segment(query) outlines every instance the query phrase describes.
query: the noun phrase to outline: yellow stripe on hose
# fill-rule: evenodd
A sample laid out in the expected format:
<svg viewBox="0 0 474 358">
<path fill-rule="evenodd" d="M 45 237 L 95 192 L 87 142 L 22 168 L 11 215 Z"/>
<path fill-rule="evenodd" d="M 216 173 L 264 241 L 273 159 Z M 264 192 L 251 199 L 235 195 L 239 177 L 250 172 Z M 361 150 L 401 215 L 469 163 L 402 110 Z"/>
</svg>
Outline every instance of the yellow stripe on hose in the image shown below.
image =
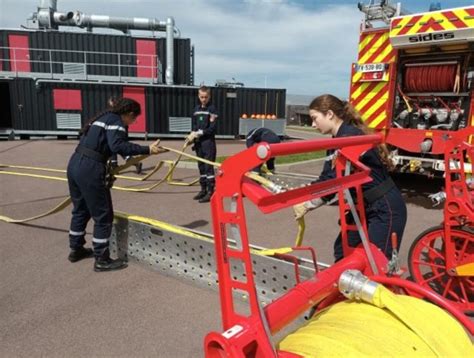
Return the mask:
<svg viewBox="0 0 474 358">
<path fill-rule="evenodd" d="M 259 253 L 259 255 L 266 256 L 273 256 L 276 254 L 284 254 L 289 253 L 293 251 L 291 247 L 283 247 L 285 248 L 269 249 L 261 250 Z"/>
<path fill-rule="evenodd" d="M 71 198 L 67 197 L 66 199 L 62 201 L 62 202 L 52 209 L 46 212 L 33 217 L 22 219 L 15 219 L 5 216 L 0 215 L 0 220 L 9 223 L 23 223 L 31 221 L 45 217 L 56 213 L 62 210 L 68 206 L 71 202 Z"/>
<path fill-rule="evenodd" d="M 114 216 L 125 219 L 151 225 L 158 228 L 174 233 L 206 241 L 211 242 L 215 241 L 211 238 L 207 237 L 185 229 L 180 227 L 157 220 L 149 218 L 122 212 L 115 212 Z"/>
<path fill-rule="evenodd" d="M 36 178 L 52 180 L 63 181 L 67 181 L 67 178 L 64 178 L 52 176 L 48 176 L 36 174 L 26 173 L 20 173 L 16 172 L 6 171 L 1 170 L 0 173 L 1 174 L 10 175 L 21 176 L 32 177 Z"/>
<path fill-rule="evenodd" d="M 301 246 L 303 241 L 305 230 L 305 221 L 304 216 L 297 220 L 298 228 L 297 236 L 296 237 L 295 242 L 295 246 L 297 247 Z"/>
</svg>

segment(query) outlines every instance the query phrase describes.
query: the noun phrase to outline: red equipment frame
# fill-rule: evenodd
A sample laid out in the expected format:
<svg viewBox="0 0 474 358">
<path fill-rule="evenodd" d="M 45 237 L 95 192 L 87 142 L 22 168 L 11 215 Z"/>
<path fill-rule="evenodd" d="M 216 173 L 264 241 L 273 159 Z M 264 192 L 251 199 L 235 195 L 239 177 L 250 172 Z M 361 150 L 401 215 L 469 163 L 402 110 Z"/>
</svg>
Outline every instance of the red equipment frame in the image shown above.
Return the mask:
<svg viewBox="0 0 474 358">
<path fill-rule="evenodd" d="M 474 240 L 474 184 L 470 187 L 466 181 L 465 164 L 467 159 L 474 167 L 474 146 L 465 141 L 468 137 L 474 135 L 474 127 L 462 131 L 451 133 L 445 144 L 446 200 L 444 207 L 444 220 L 442 224 L 431 228 L 419 235 L 410 248 L 409 259 L 410 271 L 415 281 L 422 286 L 434 291 L 452 302 L 459 308 L 467 312 L 474 312 Z"/>
<path fill-rule="evenodd" d="M 307 310 L 322 302 L 325 306 L 340 299 L 337 293 L 337 282 L 342 272 L 348 269 L 357 269 L 369 276 L 386 277 L 387 259 L 374 245 L 368 244 L 364 249 L 348 247 L 347 236 L 343 236 L 343 247 L 345 257 L 324 271 L 316 271 L 313 279 L 299 282 L 282 296 L 262 308 L 259 302 L 253 272 L 243 201 L 244 195 L 264 213 L 270 213 L 309 200 L 335 193 L 339 195 L 341 219 L 341 229 L 344 233 L 349 227 L 345 221 L 344 212 L 347 208 L 344 199 L 344 192 L 351 188 L 356 188 L 357 200 L 356 208 L 367 238 L 361 185 L 371 180 L 369 176 L 369 169 L 359 161 L 360 155 L 383 140 L 380 134 L 330 139 L 311 140 L 302 142 L 273 144 L 261 143 L 235 155 L 224 161 L 216 176 L 216 190 L 211 201 L 222 316 L 224 333 L 210 332 L 205 339 L 205 357 L 296 357 L 294 354 L 275 350 L 270 341 L 270 337 Z M 275 194 L 268 191 L 258 184 L 246 177 L 246 173 L 272 157 L 334 148 L 339 148 L 336 163 L 337 178 Z M 235 292 L 244 294 L 248 299 L 248 312 L 243 313 L 238 312 L 233 296 Z M 241 265 L 245 273 L 242 279 L 232 276 L 232 267 L 236 265 Z M 462 314 L 445 302 L 446 307 L 451 311 Z M 230 233 L 235 244 L 231 245 L 227 239 Z M 347 171 L 348 166 L 352 166 L 352 171 Z M 427 291 L 420 287 L 420 292 Z"/>
</svg>

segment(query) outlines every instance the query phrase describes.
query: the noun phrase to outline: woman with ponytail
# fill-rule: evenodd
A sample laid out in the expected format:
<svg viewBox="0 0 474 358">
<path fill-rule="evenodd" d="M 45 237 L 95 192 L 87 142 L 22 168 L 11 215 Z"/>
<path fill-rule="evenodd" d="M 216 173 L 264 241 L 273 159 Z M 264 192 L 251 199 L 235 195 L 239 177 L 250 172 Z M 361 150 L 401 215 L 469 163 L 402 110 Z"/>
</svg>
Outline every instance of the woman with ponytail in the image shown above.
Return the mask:
<svg viewBox="0 0 474 358">
<path fill-rule="evenodd" d="M 105 180 L 108 175 L 106 162 L 114 155 L 119 154 L 124 157 L 131 155 L 158 154 L 161 150 L 158 146 L 159 140 L 148 146 L 143 146 L 128 142 L 126 127 L 134 122 L 141 111 L 139 103 L 129 98 L 118 98 L 109 104 L 109 108 L 91 119 L 81 132 L 80 141 L 68 164 L 67 172 L 69 189 L 73 205 L 72 216 L 69 235 L 69 242 L 71 251 L 68 258 L 72 263 L 90 257 L 95 256 L 94 271 L 108 271 L 121 269 L 127 266 L 126 262 L 119 259 L 114 260 L 110 258 L 109 247 L 109 239 L 112 231 L 113 209 L 109 182 Z M 85 231 L 87 224 L 92 217 L 94 222 L 93 237 L 92 241 L 93 249 L 85 248 Z"/>
<path fill-rule="evenodd" d="M 372 181 L 362 186 L 367 222 L 369 240 L 374 244 L 390 259 L 392 254 L 391 234 L 396 232 L 398 241 L 397 249 L 399 248 L 402 238 L 407 218 L 406 205 L 399 190 L 390 178 L 389 171 L 394 168 L 384 144 L 377 147 L 369 150 L 362 155 L 361 162 L 371 169 L 370 174 Z M 309 106 L 309 113 L 312 120 L 312 126 L 323 134 L 329 134 L 335 137 L 353 136 L 368 134 L 368 130 L 359 114 L 352 105 L 330 94 L 326 94 L 315 98 Z M 295 213 L 297 219 L 303 216 L 309 211 L 321 206 L 330 198 L 325 197 L 300 204 L 294 207 Z M 335 178 L 336 174 L 333 164 L 334 150 L 329 150 L 328 156 L 318 180 L 323 181 Z M 336 261 L 343 257 L 341 235 L 340 233 L 334 245 L 334 254 Z M 358 232 L 354 231 L 348 231 L 349 246 L 358 246 L 361 242 Z"/>
</svg>

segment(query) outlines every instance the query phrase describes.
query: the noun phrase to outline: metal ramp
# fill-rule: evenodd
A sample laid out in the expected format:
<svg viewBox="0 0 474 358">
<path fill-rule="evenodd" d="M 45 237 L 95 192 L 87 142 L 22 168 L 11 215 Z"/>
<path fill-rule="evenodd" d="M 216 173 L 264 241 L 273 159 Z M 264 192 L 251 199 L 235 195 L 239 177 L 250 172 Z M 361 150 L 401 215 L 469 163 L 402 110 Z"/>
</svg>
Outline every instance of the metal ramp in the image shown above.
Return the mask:
<svg viewBox="0 0 474 358">
<path fill-rule="evenodd" d="M 111 239 L 110 244 L 112 254 L 171 277 L 176 278 L 203 288 L 218 290 L 218 282 L 216 265 L 214 241 L 212 236 L 195 232 L 185 228 L 142 217 L 129 215 L 122 213 L 115 213 L 114 228 Z M 279 259 L 261 255 L 264 248 L 252 246 L 251 250 L 254 278 L 256 285 L 259 301 L 264 305 L 269 303 L 296 285 L 295 265 L 283 259 Z M 300 257 L 298 265 L 299 277 L 303 280 L 314 276 L 315 269 L 312 261 Z M 232 268 L 232 274 L 236 279 L 242 280 L 245 274 L 243 268 L 235 263 Z M 234 297 L 245 302 L 249 299 L 244 293 L 235 292 Z M 322 267 L 327 267 L 322 263 L 318 263 Z M 236 244 L 229 240 L 231 246 Z"/>
</svg>

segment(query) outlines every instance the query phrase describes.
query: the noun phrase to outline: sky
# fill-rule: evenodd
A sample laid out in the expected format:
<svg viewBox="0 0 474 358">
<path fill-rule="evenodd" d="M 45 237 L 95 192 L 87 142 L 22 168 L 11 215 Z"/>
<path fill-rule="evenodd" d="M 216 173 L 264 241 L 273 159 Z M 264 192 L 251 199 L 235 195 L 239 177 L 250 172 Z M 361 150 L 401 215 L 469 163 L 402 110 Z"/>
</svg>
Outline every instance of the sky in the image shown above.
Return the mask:
<svg viewBox="0 0 474 358">
<path fill-rule="evenodd" d="M 58 0 L 58 11 L 64 12 L 78 10 L 90 14 L 130 17 L 149 17 L 164 21 L 169 15 L 174 18 L 183 38 L 190 38 L 195 48 L 195 84 L 213 85 L 217 79 L 242 82 L 248 87 L 286 88 L 288 94 L 313 95 L 332 93 L 343 98 L 348 96 L 351 63 L 356 61 L 359 29 L 363 14 L 357 9 L 357 0 L 138 0 Z M 26 23 L 26 18 L 36 10 L 39 0 L 0 0 L 0 28 L 18 28 Z M 459 0 L 439 1 L 418 0 L 401 2 L 403 7 L 413 13 L 426 11 L 432 2 L 440 2 L 443 9 L 470 5 L 474 5 L 474 0 Z"/>
</svg>

